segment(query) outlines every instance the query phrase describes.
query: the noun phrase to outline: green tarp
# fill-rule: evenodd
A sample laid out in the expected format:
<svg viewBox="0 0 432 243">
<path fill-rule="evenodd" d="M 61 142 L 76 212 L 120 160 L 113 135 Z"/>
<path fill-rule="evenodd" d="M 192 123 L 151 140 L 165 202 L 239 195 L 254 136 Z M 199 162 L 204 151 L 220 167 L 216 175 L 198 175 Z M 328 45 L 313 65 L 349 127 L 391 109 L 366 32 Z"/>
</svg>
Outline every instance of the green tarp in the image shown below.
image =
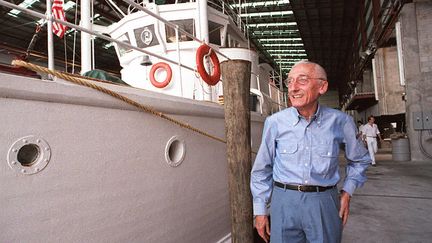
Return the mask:
<svg viewBox="0 0 432 243">
<path fill-rule="evenodd" d="M 84 76 L 98 79 L 110 81 L 115 83 L 125 85 L 129 85 L 119 78 L 112 75 L 111 75 L 105 71 L 95 69 L 97 70 L 93 70 L 85 72 L 83 75 Z"/>
</svg>

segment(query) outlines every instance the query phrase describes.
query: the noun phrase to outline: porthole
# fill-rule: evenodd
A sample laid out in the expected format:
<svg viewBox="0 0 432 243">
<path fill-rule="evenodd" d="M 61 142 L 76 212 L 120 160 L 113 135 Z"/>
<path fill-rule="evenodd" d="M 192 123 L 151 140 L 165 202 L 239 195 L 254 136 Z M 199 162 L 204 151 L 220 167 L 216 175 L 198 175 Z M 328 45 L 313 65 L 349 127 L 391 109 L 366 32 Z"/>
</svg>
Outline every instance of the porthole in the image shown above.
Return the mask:
<svg viewBox="0 0 432 243">
<path fill-rule="evenodd" d="M 51 150 L 47 142 L 41 138 L 31 135 L 19 139 L 13 143 L 8 152 L 8 156 L 7 160 L 9 165 L 14 171 L 18 173 L 27 175 L 32 174 L 39 172 L 44 169 L 47 165 L 50 159 L 51 154 Z"/>
<path fill-rule="evenodd" d="M 186 150 L 185 142 L 177 137 L 178 136 L 172 136 L 174 137 L 170 138 L 166 145 L 165 150 L 165 159 L 168 164 L 172 167 L 176 167 L 180 165 L 183 161 L 185 156 Z"/>
<path fill-rule="evenodd" d="M 36 144 L 30 143 L 32 144 L 27 144 L 18 149 L 17 154 L 17 162 L 21 164 L 23 166 L 30 166 L 36 162 L 39 156 L 40 152 L 40 148 Z"/>
</svg>

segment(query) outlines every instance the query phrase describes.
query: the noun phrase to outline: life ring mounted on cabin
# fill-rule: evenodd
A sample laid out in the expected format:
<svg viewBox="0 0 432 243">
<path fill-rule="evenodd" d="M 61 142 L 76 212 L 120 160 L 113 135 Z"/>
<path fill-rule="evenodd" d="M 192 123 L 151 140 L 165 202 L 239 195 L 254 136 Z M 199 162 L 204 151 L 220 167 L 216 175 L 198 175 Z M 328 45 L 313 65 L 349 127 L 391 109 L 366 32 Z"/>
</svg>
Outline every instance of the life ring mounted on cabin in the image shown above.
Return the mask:
<svg viewBox="0 0 432 243">
<path fill-rule="evenodd" d="M 152 66 L 152 67 L 149 74 L 152 85 L 158 88 L 163 88 L 167 86 L 170 82 L 172 77 L 172 70 L 171 68 L 167 63 L 163 62 L 159 62 Z M 164 81 L 160 82 L 156 80 L 155 76 L 155 72 L 160 68 L 164 69 L 166 71 L 167 75 Z"/>
<path fill-rule="evenodd" d="M 196 54 L 196 58 L 197 70 L 202 79 L 209 85 L 213 86 L 217 84 L 219 82 L 221 73 L 220 70 L 220 65 L 219 60 L 215 52 L 207 45 L 203 44 L 198 49 Z M 204 63 L 204 57 L 208 55 L 210 55 L 211 61 L 213 65 L 213 70 L 210 75 L 207 71 L 206 71 Z"/>
</svg>

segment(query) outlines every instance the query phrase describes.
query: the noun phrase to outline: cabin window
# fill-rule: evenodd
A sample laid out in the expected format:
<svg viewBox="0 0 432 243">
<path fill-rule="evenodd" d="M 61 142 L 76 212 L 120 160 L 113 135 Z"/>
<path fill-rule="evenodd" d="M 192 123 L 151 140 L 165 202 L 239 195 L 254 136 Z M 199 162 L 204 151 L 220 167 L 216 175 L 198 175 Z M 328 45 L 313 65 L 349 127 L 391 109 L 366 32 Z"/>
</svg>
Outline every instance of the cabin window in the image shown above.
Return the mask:
<svg viewBox="0 0 432 243">
<path fill-rule="evenodd" d="M 155 34 L 154 25 L 150 25 L 140 28 L 134 30 L 134 34 L 136 39 L 137 45 L 140 48 L 144 48 L 152 46 L 157 45 L 159 44 L 158 39 L 157 39 Z"/>
<path fill-rule="evenodd" d="M 221 44 L 221 36 L 220 32 L 223 26 L 223 25 L 210 21 L 208 21 L 209 37 L 209 42 L 220 46 Z"/>
<path fill-rule="evenodd" d="M 231 35 L 228 35 L 229 45 L 227 46 L 233 48 L 240 47 L 240 43 Z"/>
<path fill-rule="evenodd" d="M 192 19 L 186 19 L 184 20 L 178 20 L 170 21 L 170 23 L 174 24 L 179 26 L 179 28 L 195 36 L 195 27 L 194 20 Z M 176 36 L 175 29 L 171 27 L 166 25 L 166 37 L 167 43 L 175 43 L 176 41 Z M 179 31 L 179 36 L 180 42 L 187 41 L 192 41 L 193 39 L 187 36 Z"/>
<path fill-rule="evenodd" d="M 133 49 L 128 48 L 130 47 L 122 46 L 117 44 L 119 55 L 121 57 L 128 52 L 129 52 Z M 130 39 L 127 32 L 126 34 L 125 32 L 125 34 L 119 37 L 118 40 L 125 43 L 130 44 L 132 43 L 130 43 Z"/>
</svg>

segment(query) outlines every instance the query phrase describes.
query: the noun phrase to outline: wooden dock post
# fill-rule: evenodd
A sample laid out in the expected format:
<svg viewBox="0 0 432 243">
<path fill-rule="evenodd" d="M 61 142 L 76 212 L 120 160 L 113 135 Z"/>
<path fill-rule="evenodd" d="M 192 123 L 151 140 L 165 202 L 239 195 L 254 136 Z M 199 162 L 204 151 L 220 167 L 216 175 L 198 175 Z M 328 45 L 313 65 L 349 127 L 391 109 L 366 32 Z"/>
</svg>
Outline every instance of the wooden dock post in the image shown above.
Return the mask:
<svg viewBox="0 0 432 243">
<path fill-rule="evenodd" d="M 233 243 L 248 243 L 253 242 L 253 226 L 252 203 L 250 188 L 251 155 L 250 128 L 250 117 L 249 100 L 251 68 L 251 63 L 243 60 L 229 60 L 221 63 L 221 67 L 223 84 L 225 119 L 225 128 L 227 144 L 227 155 L 229 174 L 230 206 L 231 204 L 232 240 Z"/>
</svg>

